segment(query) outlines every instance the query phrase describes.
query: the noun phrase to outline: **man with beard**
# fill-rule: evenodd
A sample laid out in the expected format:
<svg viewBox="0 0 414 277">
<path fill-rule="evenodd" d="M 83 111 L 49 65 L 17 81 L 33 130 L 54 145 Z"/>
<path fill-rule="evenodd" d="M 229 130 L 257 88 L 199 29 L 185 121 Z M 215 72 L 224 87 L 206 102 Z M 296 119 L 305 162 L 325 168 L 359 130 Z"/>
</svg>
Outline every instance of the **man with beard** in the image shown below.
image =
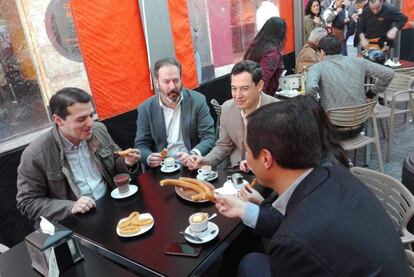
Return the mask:
<svg viewBox="0 0 414 277">
<path fill-rule="evenodd" d="M 182 87 L 181 75 L 182 69 L 179 62 L 171 58 L 166 58 L 160 60 L 155 63 L 153 73 L 154 84 L 159 93 L 149 98 L 142 104 L 138 107 L 137 130 L 135 141 L 135 147 L 141 150 L 141 162 L 150 167 L 155 167 L 159 166 L 163 159 L 161 152 L 165 147 L 168 151 L 168 157 L 174 157 L 185 166 L 191 154 L 198 155 L 206 155 L 214 145 L 216 140 L 214 126 L 214 122 L 212 118 L 204 96 L 197 92 Z"/>
<path fill-rule="evenodd" d="M 112 179 L 115 174 L 119 173 L 128 172 L 128 167 L 132 167 L 138 162 L 140 153 L 136 149 L 130 150 L 126 157 L 115 155 L 120 149 L 112 140 L 106 128 L 102 123 L 93 121 L 94 110 L 91 96 L 84 91 L 77 88 L 64 88 L 56 93 L 50 100 L 49 106 L 52 117 L 55 124 L 50 130 L 29 145 L 23 152 L 18 170 L 17 185 L 17 207 L 22 214 L 33 220 L 39 220 L 41 215 L 50 220 L 61 220 L 70 214 L 85 213 L 94 208 L 96 200 L 104 196 L 109 188 L 116 188 Z"/>
<path fill-rule="evenodd" d="M 369 6 L 364 8 L 364 9 L 358 20 L 358 31 L 361 45 L 364 49 L 368 49 L 371 47 L 382 49 L 385 45 L 392 46 L 392 42 L 396 37 L 398 32 L 404 25 L 407 21 L 407 17 L 390 4 L 385 2 L 382 0 L 369 0 L 368 2 Z"/>
</svg>

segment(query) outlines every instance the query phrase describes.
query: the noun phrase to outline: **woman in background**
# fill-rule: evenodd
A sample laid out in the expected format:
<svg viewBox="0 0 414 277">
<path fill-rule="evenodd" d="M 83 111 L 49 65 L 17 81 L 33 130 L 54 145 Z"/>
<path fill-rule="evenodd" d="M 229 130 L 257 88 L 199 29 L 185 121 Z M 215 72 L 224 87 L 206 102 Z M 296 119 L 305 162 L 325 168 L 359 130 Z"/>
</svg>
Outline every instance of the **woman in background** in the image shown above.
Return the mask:
<svg viewBox="0 0 414 277">
<path fill-rule="evenodd" d="M 278 17 L 271 17 L 266 22 L 256 36 L 244 55 L 244 60 L 252 60 L 259 63 L 263 71 L 263 79 L 264 83 L 263 92 L 270 95 L 274 95 L 279 85 L 279 79 L 284 69 L 282 57 L 282 50 L 286 35 L 286 22 L 282 19 Z"/>
<path fill-rule="evenodd" d="M 305 10 L 304 28 L 305 30 L 304 37 L 304 41 L 307 41 L 310 35 L 311 31 L 317 27 L 324 27 L 324 24 L 320 16 L 321 12 L 320 1 L 318 0 L 310 0 L 307 4 Z"/>
</svg>

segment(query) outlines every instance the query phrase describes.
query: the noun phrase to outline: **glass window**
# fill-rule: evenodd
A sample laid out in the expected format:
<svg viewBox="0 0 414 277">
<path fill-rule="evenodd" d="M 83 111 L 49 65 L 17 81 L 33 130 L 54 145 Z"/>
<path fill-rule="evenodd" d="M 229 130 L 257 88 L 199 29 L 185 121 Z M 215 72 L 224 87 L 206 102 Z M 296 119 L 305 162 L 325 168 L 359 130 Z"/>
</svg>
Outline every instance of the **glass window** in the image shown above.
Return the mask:
<svg viewBox="0 0 414 277">
<path fill-rule="evenodd" d="M 68 0 L 1 0 L 0 5 L 0 153 L 19 147 L 32 141 L 39 131 L 51 126 L 47 108 L 47 103 L 51 95 L 61 88 L 68 86 L 78 87 L 90 91 L 83 62 L 79 49 Z"/>
<path fill-rule="evenodd" d="M 49 121 L 40 89 L 39 84 L 36 78 L 35 70 L 31 61 L 30 55 L 15 5 L 9 5 L 5 13 L 5 4 L 2 0 L 0 16 L 0 146 L 4 143 L 8 141 L 26 134 L 49 126 Z M 8 149 L 2 149 L 0 148 L 1 152 Z M 10 4 L 15 1 L 9 1 Z"/>
<path fill-rule="evenodd" d="M 199 83 L 202 83 L 223 75 L 229 73 L 233 65 L 242 59 L 244 54 L 257 32 L 257 29 L 262 26 L 267 19 L 272 16 L 279 16 L 279 0 L 273 0 L 269 1 L 263 0 L 187 0 L 193 39 L 194 52 L 197 68 Z"/>
</svg>

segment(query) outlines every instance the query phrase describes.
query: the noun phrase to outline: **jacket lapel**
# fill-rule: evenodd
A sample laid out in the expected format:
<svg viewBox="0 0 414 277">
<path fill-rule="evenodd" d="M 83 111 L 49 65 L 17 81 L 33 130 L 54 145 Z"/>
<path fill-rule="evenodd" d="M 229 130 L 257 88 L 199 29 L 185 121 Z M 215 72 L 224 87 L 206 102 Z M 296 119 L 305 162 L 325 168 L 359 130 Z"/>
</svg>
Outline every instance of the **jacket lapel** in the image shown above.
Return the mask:
<svg viewBox="0 0 414 277">
<path fill-rule="evenodd" d="M 161 148 L 156 150 L 158 151 L 167 146 L 167 140 L 166 133 L 164 116 L 162 108 L 161 108 L 158 95 L 156 95 L 153 99 L 153 100 L 150 106 L 150 111 L 152 118 L 152 129 L 153 127 L 155 131 L 154 133 L 154 137 L 155 145 L 157 145 L 161 146 Z"/>
<path fill-rule="evenodd" d="M 183 141 L 185 145 L 189 151 L 192 149 L 191 142 L 190 137 L 191 139 L 191 134 L 190 132 L 191 128 L 192 106 L 191 96 L 189 91 L 185 89 L 182 89 L 183 101 L 182 99 L 181 108 L 181 114 L 180 125 Z"/>
</svg>

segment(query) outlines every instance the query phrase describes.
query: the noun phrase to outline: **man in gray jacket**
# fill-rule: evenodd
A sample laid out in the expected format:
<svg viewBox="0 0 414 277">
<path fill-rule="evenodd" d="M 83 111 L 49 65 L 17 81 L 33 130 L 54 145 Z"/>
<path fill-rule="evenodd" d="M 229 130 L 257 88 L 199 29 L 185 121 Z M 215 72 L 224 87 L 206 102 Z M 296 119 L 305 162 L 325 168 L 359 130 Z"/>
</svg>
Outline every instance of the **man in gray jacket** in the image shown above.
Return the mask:
<svg viewBox="0 0 414 277">
<path fill-rule="evenodd" d="M 243 140 L 245 132 L 246 122 L 246 116 L 260 107 L 267 104 L 278 101 L 277 99 L 262 92 L 263 85 L 262 74 L 262 70 L 259 64 L 253 61 L 247 60 L 238 63 L 234 66 L 231 72 L 231 90 L 233 98 L 225 102 L 222 107 L 222 111 L 220 121 L 220 125 L 219 138 L 214 148 L 204 157 L 198 156 L 193 156 L 191 164 L 188 168 L 192 169 L 197 168 L 207 164 L 215 166 L 226 159 L 230 157 L 230 166 L 234 168 L 240 166 L 241 170 L 248 171 L 247 165 L 245 161 L 245 149 L 243 145 Z"/>
<path fill-rule="evenodd" d="M 112 178 L 116 173 L 128 172 L 128 167 L 134 166 L 140 158 L 139 150 L 134 149 L 125 157 L 115 157 L 120 148 L 113 142 L 105 126 L 101 123 L 92 121 L 94 110 L 91 96 L 82 90 L 75 88 L 64 88 L 56 93 L 50 100 L 49 107 L 55 124 L 51 129 L 29 145 L 23 152 L 18 170 L 17 187 L 17 207 L 22 214 L 33 220 L 39 220 L 41 215 L 50 220 L 60 220 L 71 214 L 84 213 L 95 207 L 95 200 L 104 196 L 109 188 L 115 188 Z"/>
<path fill-rule="evenodd" d="M 204 155 L 210 151 L 216 140 L 214 126 L 214 122 L 212 118 L 204 96 L 197 92 L 182 87 L 181 76 L 182 68 L 179 62 L 171 58 L 165 58 L 156 62 L 154 66 L 153 77 L 155 86 L 159 93 L 149 98 L 142 104 L 138 107 L 137 130 L 135 141 L 135 147 L 142 152 L 141 162 L 150 167 L 158 167 L 164 158 L 161 152 L 165 147 L 168 151 L 168 156 L 173 157 L 184 165 L 186 165 L 190 154 Z"/>
<path fill-rule="evenodd" d="M 325 110 L 333 108 L 357 105 L 365 103 L 367 99 L 372 99 L 376 94 L 384 91 L 391 81 L 394 76 L 394 71 L 382 65 L 377 64 L 362 58 L 341 56 L 341 44 L 339 40 L 333 36 L 329 35 L 321 39 L 319 46 L 324 57 L 323 61 L 315 64 L 309 69 L 307 76 L 306 93 L 318 97 L 319 94 L 321 104 Z M 366 77 L 371 77 L 376 78 L 374 86 L 365 94 L 365 81 Z"/>
</svg>

